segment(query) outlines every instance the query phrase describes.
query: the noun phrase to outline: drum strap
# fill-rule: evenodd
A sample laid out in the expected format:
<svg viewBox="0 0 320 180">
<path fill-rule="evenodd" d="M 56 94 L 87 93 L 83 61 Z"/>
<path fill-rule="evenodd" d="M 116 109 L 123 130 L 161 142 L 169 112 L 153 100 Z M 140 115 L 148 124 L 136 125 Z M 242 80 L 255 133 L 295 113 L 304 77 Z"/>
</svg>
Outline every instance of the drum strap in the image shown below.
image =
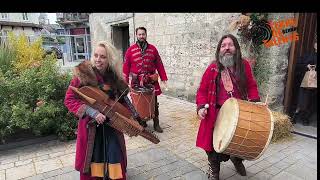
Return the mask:
<svg viewBox="0 0 320 180">
<path fill-rule="evenodd" d="M 240 90 L 238 83 L 236 81 L 234 73 L 233 74 L 229 68 L 223 69 L 225 70 L 220 71 L 216 79 L 216 91 L 218 95 L 219 91 L 218 93 L 219 89 L 220 91 L 219 84 L 221 78 L 223 85 L 227 92 L 230 96 L 231 97 L 233 97 L 233 95 L 232 93 L 234 89 L 233 88 L 234 85 L 240 93 L 241 97 L 241 99 L 246 100 L 247 100 L 246 95 L 243 95 Z"/>
<path fill-rule="evenodd" d="M 243 100 L 247 100 L 247 96 L 243 94 L 242 93 L 240 90 L 239 84 L 237 83 L 235 78 L 235 74 L 231 72 L 231 71 L 228 67 L 227 69 L 230 75 L 231 79 L 233 83 L 236 87 L 238 91 L 239 93 L 240 91 L 241 99 Z"/>
<path fill-rule="evenodd" d="M 221 76 L 221 72 L 219 71 L 218 70 L 218 74 L 215 80 L 216 82 L 215 81 L 216 87 L 216 95 L 217 93 L 216 98 L 216 102 L 218 102 L 218 96 L 220 89 L 219 83 L 220 83 Z"/>
<path fill-rule="evenodd" d="M 233 93 L 232 95 L 233 89 L 233 83 L 231 79 L 230 75 L 227 69 L 223 69 L 225 70 L 221 71 L 221 77 L 223 85 L 227 92 L 230 96 L 231 97 L 233 97 Z"/>
</svg>

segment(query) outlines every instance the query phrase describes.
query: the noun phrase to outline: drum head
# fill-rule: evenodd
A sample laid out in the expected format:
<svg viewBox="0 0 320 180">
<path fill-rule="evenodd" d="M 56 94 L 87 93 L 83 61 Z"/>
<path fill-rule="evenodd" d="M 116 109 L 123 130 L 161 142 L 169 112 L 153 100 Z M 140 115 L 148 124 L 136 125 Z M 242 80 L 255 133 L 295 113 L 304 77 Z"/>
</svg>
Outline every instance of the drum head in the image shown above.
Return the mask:
<svg viewBox="0 0 320 180">
<path fill-rule="evenodd" d="M 219 153 L 222 153 L 228 146 L 232 139 L 236 129 L 238 121 L 239 113 L 239 106 L 237 100 L 234 98 L 229 98 L 221 107 L 216 120 L 213 133 L 213 146 L 215 151 Z"/>
</svg>

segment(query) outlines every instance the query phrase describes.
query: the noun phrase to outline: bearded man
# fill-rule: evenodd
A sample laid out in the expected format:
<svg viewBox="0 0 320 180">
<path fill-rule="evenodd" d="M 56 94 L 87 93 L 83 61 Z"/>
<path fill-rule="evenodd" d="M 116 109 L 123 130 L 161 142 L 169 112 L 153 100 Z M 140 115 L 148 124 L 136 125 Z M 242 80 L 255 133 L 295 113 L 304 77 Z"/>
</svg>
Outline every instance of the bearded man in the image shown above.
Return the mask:
<svg viewBox="0 0 320 180">
<path fill-rule="evenodd" d="M 135 44 L 131 45 L 128 49 L 125 54 L 125 58 L 123 66 L 123 76 L 127 83 L 129 83 L 129 77 L 131 77 L 131 81 L 130 86 L 133 87 L 136 85 L 143 86 L 143 84 L 153 84 L 155 91 L 155 117 L 153 118 L 153 122 L 154 130 L 160 133 L 164 132 L 163 131 L 159 124 L 159 105 L 157 97 L 162 93 L 158 80 L 158 78 L 151 78 L 154 77 L 158 77 L 158 73 L 160 78 L 160 79 L 164 86 L 167 87 L 166 81 L 168 80 L 165 69 L 158 51 L 155 46 L 147 42 L 147 32 L 146 28 L 142 27 L 137 27 L 136 32 L 137 40 Z M 142 126 L 147 127 L 147 125 L 144 120 Z"/>
<path fill-rule="evenodd" d="M 226 34 L 219 41 L 215 55 L 215 59 L 207 68 L 203 75 L 196 95 L 197 113 L 201 121 L 196 142 L 196 146 L 204 149 L 208 156 L 209 166 L 208 176 L 210 180 L 215 180 L 219 179 L 220 165 L 221 161 L 227 161 L 230 159 L 233 163 L 238 173 L 242 176 L 246 176 L 246 171 L 243 163 L 243 159 L 216 152 L 213 147 L 213 136 L 214 126 L 219 110 L 225 101 L 231 97 L 248 101 L 259 102 L 260 100 L 256 81 L 254 77 L 248 60 L 242 58 L 240 46 L 236 38 L 230 34 Z M 207 103 L 210 107 L 204 107 Z"/>
</svg>

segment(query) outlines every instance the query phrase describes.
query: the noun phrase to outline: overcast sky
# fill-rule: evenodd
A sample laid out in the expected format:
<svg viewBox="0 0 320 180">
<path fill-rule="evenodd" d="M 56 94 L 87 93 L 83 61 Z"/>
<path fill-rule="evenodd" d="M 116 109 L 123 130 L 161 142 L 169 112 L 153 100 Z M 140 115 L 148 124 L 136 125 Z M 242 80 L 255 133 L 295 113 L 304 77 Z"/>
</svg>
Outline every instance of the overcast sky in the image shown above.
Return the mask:
<svg viewBox="0 0 320 180">
<path fill-rule="evenodd" d="M 47 13 L 48 15 L 49 23 L 52 24 L 57 24 L 56 21 L 57 20 L 56 17 L 56 13 Z"/>
</svg>

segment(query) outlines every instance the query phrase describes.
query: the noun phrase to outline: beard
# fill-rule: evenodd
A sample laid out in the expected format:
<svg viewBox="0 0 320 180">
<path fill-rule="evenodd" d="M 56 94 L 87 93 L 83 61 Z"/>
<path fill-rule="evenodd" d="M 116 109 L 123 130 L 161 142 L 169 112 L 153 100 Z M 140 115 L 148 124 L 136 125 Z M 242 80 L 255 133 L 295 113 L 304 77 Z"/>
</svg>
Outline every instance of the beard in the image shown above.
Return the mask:
<svg viewBox="0 0 320 180">
<path fill-rule="evenodd" d="M 146 41 L 146 38 L 137 38 L 137 41 L 143 42 L 141 41 Z"/>
<path fill-rule="evenodd" d="M 232 67 L 235 63 L 235 58 L 233 57 L 236 57 L 232 54 L 230 55 L 226 54 L 228 55 L 221 55 L 220 53 L 219 58 L 219 60 L 221 64 L 225 67 Z"/>
<path fill-rule="evenodd" d="M 147 42 L 143 39 L 141 40 L 137 39 L 137 41 L 142 48 L 146 43 Z"/>
<path fill-rule="evenodd" d="M 146 39 L 142 38 L 141 39 L 137 38 L 137 41 L 140 43 L 145 43 L 146 41 Z"/>
</svg>

